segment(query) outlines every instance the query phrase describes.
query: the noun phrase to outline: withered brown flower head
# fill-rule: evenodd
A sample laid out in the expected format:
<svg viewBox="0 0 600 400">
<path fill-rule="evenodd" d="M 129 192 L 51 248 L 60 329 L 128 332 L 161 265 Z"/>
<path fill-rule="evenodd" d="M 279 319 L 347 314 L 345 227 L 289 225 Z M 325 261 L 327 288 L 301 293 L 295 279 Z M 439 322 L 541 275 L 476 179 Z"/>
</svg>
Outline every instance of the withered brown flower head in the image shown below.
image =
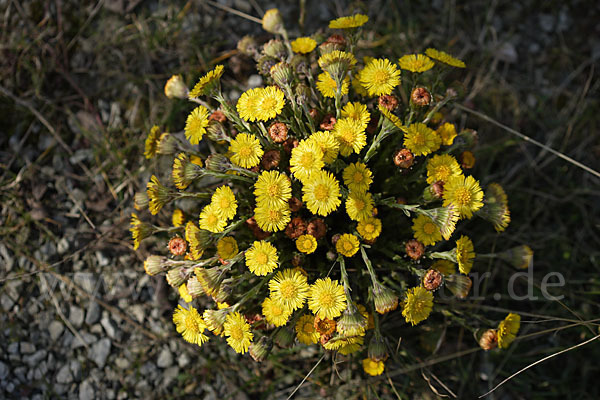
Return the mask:
<svg viewBox="0 0 600 400">
<path fill-rule="evenodd" d="M 425 106 L 430 104 L 431 100 L 431 96 L 429 92 L 426 88 L 421 87 L 417 87 L 412 91 L 411 96 L 411 100 L 415 105 L 420 106 Z"/>
<path fill-rule="evenodd" d="M 444 190 L 444 182 L 442 181 L 437 181 L 433 183 L 431 187 L 431 191 L 434 196 L 438 198 L 442 198 Z"/>
<path fill-rule="evenodd" d="M 343 36 L 338 34 L 333 34 L 335 35 L 331 35 L 326 41 L 326 43 L 330 43 L 343 46 L 347 43 L 346 42 Z"/>
<path fill-rule="evenodd" d="M 278 167 L 281 157 L 280 153 L 278 150 L 272 149 L 274 150 L 269 150 L 265 152 L 261 161 L 261 166 L 266 170 L 270 170 L 274 168 Z"/>
<path fill-rule="evenodd" d="M 331 335 L 321 335 L 319 340 L 321 345 L 326 345 L 324 344 L 328 343 L 331 338 Z"/>
<path fill-rule="evenodd" d="M 392 95 L 383 95 L 378 98 L 378 104 L 383 107 L 390 111 L 390 112 L 395 110 L 398 106 L 399 104 L 398 98 Z"/>
<path fill-rule="evenodd" d="M 341 236 L 342 235 L 338 233 L 338 234 L 333 235 L 331 241 L 332 239 L 332 245 L 335 246 L 338 240 L 339 240 Z"/>
<path fill-rule="evenodd" d="M 209 116 L 209 120 L 215 121 L 218 122 L 223 123 L 228 120 L 227 119 L 225 115 L 222 111 L 218 110 L 216 110 Z"/>
<path fill-rule="evenodd" d="M 334 333 L 336 328 L 336 324 L 335 320 L 324 318 L 323 319 L 318 316 L 316 316 L 314 322 L 314 327 L 317 332 L 321 335 L 330 335 Z"/>
<path fill-rule="evenodd" d="M 337 120 L 336 119 L 332 114 L 329 114 L 325 115 L 319 127 L 323 130 L 332 130 Z"/>
<path fill-rule="evenodd" d="M 404 168 L 404 169 L 408 168 L 412 166 L 414 162 L 414 156 L 412 152 L 405 148 L 397 150 L 394 154 L 393 158 L 394 164 L 400 168 Z"/>
<path fill-rule="evenodd" d="M 306 233 L 307 225 L 303 219 L 299 217 L 294 217 L 288 224 L 285 230 L 285 234 L 291 239 L 296 239 L 302 235 Z"/>
<path fill-rule="evenodd" d="M 297 139 L 292 138 L 288 138 L 283 144 L 284 151 L 287 153 L 291 153 L 292 149 L 293 149 L 298 146 L 299 142 Z"/>
<path fill-rule="evenodd" d="M 183 238 L 179 237 L 172 237 L 168 243 L 168 247 L 171 253 L 176 256 L 184 255 L 187 249 L 187 243 Z"/>
<path fill-rule="evenodd" d="M 327 229 L 327 227 L 323 219 L 319 218 L 315 218 L 308 223 L 307 229 L 307 233 L 311 235 L 316 239 L 318 240 L 325 236 Z"/>
<path fill-rule="evenodd" d="M 283 143 L 288 137 L 288 126 L 281 122 L 276 122 L 271 124 L 268 131 L 271 138 L 275 143 Z"/>
<path fill-rule="evenodd" d="M 423 256 L 425 251 L 425 247 L 422 243 L 415 239 L 410 239 L 406 244 L 405 249 L 408 256 L 415 260 L 417 260 Z"/>
<path fill-rule="evenodd" d="M 497 331 L 493 329 L 488 329 L 488 330 L 484 332 L 482 336 L 480 337 L 479 344 L 481 348 L 487 351 L 493 349 L 497 347 L 498 341 Z"/>
<path fill-rule="evenodd" d="M 434 269 L 429 269 L 423 278 L 423 285 L 426 289 L 430 291 L 434 291 L 438 289 L 442 285 L 443 281 L 443 275 L 438 271 Z"/>
<path fill-rule="evenodd" d="M 290 209 L 291 212 L 297 212 L 302 208 L 303 204 L 301 200 L 296 197 L 291 197 L 288 202 Z"/>
</svg>

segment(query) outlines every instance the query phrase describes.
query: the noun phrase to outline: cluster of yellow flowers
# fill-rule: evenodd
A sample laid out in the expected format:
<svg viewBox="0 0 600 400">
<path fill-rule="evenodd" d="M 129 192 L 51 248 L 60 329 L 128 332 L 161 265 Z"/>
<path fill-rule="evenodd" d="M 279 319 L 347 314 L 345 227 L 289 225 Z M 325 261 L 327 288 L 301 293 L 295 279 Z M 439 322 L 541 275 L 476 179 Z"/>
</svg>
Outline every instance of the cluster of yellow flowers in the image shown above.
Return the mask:
<svg viewBox="0 0 600 400">
<path fill-rule="evenodd" d="M 476 142 L 476 132 L 467 129 L 460 132 L 444 117 L 445 107 L 458 95 L 454 89 L 442 87 L 443 78 L 453 67 L 465 69 L 465 63 L 435 48 L 401 57 L 396 63 L 385 58 L 356 58 L 360 28 L 369 18 L 359 14 L 332 20 L 329 27 L 336 32 L 329 37 L 300 37 L 290 42 L 278 10 L 268 10 L 263 19 L 263 28 L 280 36 L 259 48 L 252 38 L 244 38 L 238 45 L 240 52 L 254 58 L 268 86 L 247 89 L 232 106 L 222 94 L 220 80 L 226 69 L 219 64 L 201 78 L 190 92 L 179 75 L 170 79 L 164 88 L 167 97 L 187 99 L 199 105 L 188 115 L 183 134 L 163 133 L 154 126 L 146 140 L 145 157 L 174 156 L 171 178 L 176 190 L 164 185 L 153 174 L 145 193 L 136 194 L 135 205 L 156 215 L 167 204 L 176 203 L 171 227 L 163 228 L 143 222 L 133 213 L 131 230 L 136 250 L 142 240 L 156 234 L 169 236 L 169 256 L 150 255 L 143 266 L 150 276 L 165 272 L 168 283 L 177 289 L 186 305 L 177 307 L 172 320 L 186 341 L 200 345 L 208 341 L 207 331 L 224 338 L 237 353 L 249 352 L 256 361 L 263 360 L 275 343 L 284 348 L 296 340 L 305 345 L 319 344 L 326 350 L 345 355 L 367 349 L 362 368 L 370 375 L 382 374 L 388 354 L 385 323 L 400 314 L 404 324 L 416 325 L 429 318 L 434 308 L 434 292 L 444 285 L 457 297 L 465 299 L 471 287 L 470 273 L 476 256 L 473 243 L 465 234 L 452 241 L 458 221 L 475 215 L 492 222 L 497 231 L 504 231 L 510 220 L 506 195 L 499 184 L 490 184 L 484 193 L 479 182 L 467 173 L 476 160 L 468 148 Z M 513 341 L 518 329 L 513 317 L 494 331 L 501 348 Z M 530 248 L 522 247 L 504 254 L 504 258 L 520 266 L 532 258 Z"/>
</svg>

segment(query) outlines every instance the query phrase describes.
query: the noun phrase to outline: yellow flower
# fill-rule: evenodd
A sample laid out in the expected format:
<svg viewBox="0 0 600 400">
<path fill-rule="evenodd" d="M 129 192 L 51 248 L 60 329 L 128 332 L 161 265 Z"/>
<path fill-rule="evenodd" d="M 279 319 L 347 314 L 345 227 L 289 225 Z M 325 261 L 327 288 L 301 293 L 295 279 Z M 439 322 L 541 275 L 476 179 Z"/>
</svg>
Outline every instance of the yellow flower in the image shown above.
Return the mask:
<svg viewBox="0 0 600 400">
<path fill-rule="evenodd" d="M 276 117 L 282 110 L 285 104 L 284 94 L 277 86 L 270 86 L 261 89 L 260 97 L 255 107 L 255 118 L 259 121 L 266 121 Z"/>
<path fill-rule="evenodd" d="M 318 75 L 316 86 L 323 96 L 331 98 L 335 97 L 337 89 L 337 84 L 331 75 L 327 72 L 324 72 Z M 348 93 L 349 84 L 350 82 L 349 77 L 346 77 L 342 83 L 341 94 L 344 95 Z"/>
<path fill-rule="evenodd" d="M 320 337 L 319 333 L 315 330 L 314 325 L 314 321 L 315 317 L 307 314 L 300 317 L 296 323 L 295 328 L 297 335 L 299 341 L 305 345 L 309 345 L 317 343 Z"/>
<path fill-rule="evenodd" d="M 328 350 L 337 350 L 340 354 L 347 355 L 355 352 L 359 350 L 364 342 L 364 336 L 346 337 L 336 336 L 323 345 L 324 348 Z"/>
<path fill-rule="evenodd" d="M 355 15 L 343 17 L 338 18 L 329 22 L 329 28 L 334 29 L 346 29 L 355 28 L 359 27 L 363 25 L 369 20 L 368 16 L 361 14 L 355 14 Z"/>
<path fill-rule="evenodd" d="M 264 276 L 272 272 L 278 267 L 279 260 L 278 257 L 277 250 L 271 243 L 264 241 L 255 241 L 250 249 L 246 251 L 245 256 L 246 264 L 251 272 L 259 276 Z"/>
<path fill-rule="evenodd" d="M 360 82 L 359 76 L 361 70 L 358 70 L 354 75 L 351 82 L 352 86 L 352 87 L 356 93 L 357 94 L 362 97 L 366 97 L 368 96 L 368 92 Z"/>
<path fill-rule="evenodd" d="M 292 311 L 284 307 L 267 296 L 262 304 L 262 312 L 266 319 L 268 323 L 275 325 L 277 327 L 285 325 L 292 313 Z"/>
<path fill-rule="evenodd" d="M 351 68 L 355 65 L 357 61 L 352 53 L 338 50 L 334 50 L 324 54 L 318 59 L 318 63 L 321 69 L 327 72 L 335 79 L 340 79 Z"/>
<path fill-rule="evenodd" d="M 294 175 L 294 177 L 304 183 L 311 177 L 311 175 L 321 170 L 324 165 L 324 156 L 320 147 L 315 141 L 307 140 L 302 140 L 296 148 L 292 149 L 290 161 L 290 170 Z"/>
<path fill-rule="evenodd" d="M 444 185 L 443 200 L 444 200 L 443 205 L 448 207 L 451 203 L 456 206 L 461 218 L 471 218 L 474 212 L 480 209 L 483 205 L 483 193 L 477 180 L 476 180 L 471 176 L 460 175 L 451 177 Z"/>
<path fill-rule="evenodd" d="M 259 176 L 254 186 L 254 192 L 257 202 L 268 207 L 278 207 L 286 204 L 291 197 L 291 184 L 289 179 L 286 175 L 276 171 L 263 171 Z"/>
<path fill-rule="evenodd" d="M 189 98 L 197 98 L 204 95 L 209 95 L 213 88 L 215 88 L 224 72 L 224 68 L 223 65 L 217 65 L 214 69 L 208 72 L 208 73 L 201 77 L 194 87 L 189 93 Z"/>
<path fill-rule="evenodd" d="M 339 184 L 335 177 L 329 172 L 321 170 L 312 174 L 310 179 L 303 185 L 302 189 L 303 195 L 302 199 L 308 208 L 313 214 L 317 214 L 322 216 L 326 216 L 338 208 L 341 202 L 340 197 L 340 189 Z"/>
<path fill-rule="evenodd" d="M 442 140 L 436 135 L 434 131 L 422 123 L 416 123 L 408 126 L 407 131 L 404 137 L 404 146 L 410 150 L 415 156 L 424 155 L 434 152 L 439 149 Z"/>
<path fill-rule="evenodd" d="M 440 61 L 451 66 L 460 68 L 464 68 L 466 67 L 465 63 L 461 60 L 451 56 L 447 53 L 432 48 L 428 48 L 425 52 L 427 56 L 428 56 L 438 61 Z"/>
<path fill-rule="evenodd" d="M 211 203 L 215 205 L 215 208 L 220 217 L 226 220 L 233 218 L 235 216 L 237 209 L 237 202 L 233 193 L 233 192 L 229 186 L 223 185 L 215 190 L 213 194 L 211 199 Z"/>
<path fill-rule="evenodd" d="M 172 225 L 175 227 L 183 226 L 185 222 L 185 217 L 183 211 L 178 208 L 173 211 L 172 216 Z"/>
<path fill-rule="evenodd" d="M 403 304 L 402 314 L 405 318 L 406 322 L 415 325 L 428 318 L 433 306 L 433 293 L 420 286 L 410 289 L 408 289 L 406 293 L 406 298 Z"/>
<path fill-rule="evenodd" d="M 367 358 L 362 361 L 363 368 L 366 373 L 372 376 L 377 376 L 382 374 L 384 370 L 384 362 L 380 360 L 381 361 L 377 361 L 370 358 Z"/>
<path fill-rule="evenodd" d="M 316 250 L 317 246 L 317 242 L 314 236 L 307 234 L 299 236 L 296 240 L 296 246 L 299 251 L 306 254 L 311 254 Z"/>
<path fill-rule="evenodd" d="M 346 257 L 351 257 L 355 255 L 359 249 L 360 244 L 358 237 L 352 234 L 342 234 L 336 243 L 336 251 Z"/>
<path fill-rule="evenodd" d="M 375 59 L 369 63 L 360 71 L 359 78 L 361 84 L 368 92 L 369 96 L 377 96 L 391 94 L 394 88 L 400 84 L 400 72 L 395 65 L 391 63 L 388 59 Z"/>
<path fill-rule="evenodd" d="M 340 154 L 345 157 L 349 156 L 352 152 L 359 153 L 366 144 L 366 135 L 363 127 L 360 122 L 350 118 L 342 118 L 337 121 L 332 131 L 332 132 L 340 144 Z"/>
<path fill-rule="evenodd" d="M 315 48 L 317 44 L 315 40 L 309 37 L 300 37 L 291 42 L 292 50 L 296 53 L 304 54 L 312 52 Z"/>
<path fill-rule="evenodd" d="M 155 124 L 151 129 L 145 141 L 145 149 L 144 156 L 148 159 L 150 159 L 156 155 L 157 151 L 158 142 L 161 135 L 160 128 Z"/>
<path fill-rule="evenodd" d="M 511 313 L 499 324 L 497 332 L 498 334 L 498 344 L 499 348 L 508 348 L 515 339 L 520 327 L 520 322 L 521 318 L 518 314 Z"/>
<path fill-rule="evenodd" d="M 198 144 L 202 138 L 203 134 L 206 132 L 206 128 L 209 123 L 209 111 L 203 106 L 199 106 L 191 112 L 188 116 L 186 121 L 185 130 L 185 135 L 189 142 L 193 145 Z"/>
<path fill-rule="evenodd" d="M 337 280 L 332 280 L 328 277 L 321 279 L 317 279 L 314 284 L 310 286 L 308 297 L 308 305 L 310 310 L 321 318 L 333 319 L 341 315 L 342 311 L 346 308 L 346 299 L 343 287 L 339 284 Z"/>
<path fill-rule="evenodd" d="M 413 54 L 409 55 L 405 55 L 399 59 L 399 64 L 400 68 L 414 72 L 421 73 L 429 70 L 434 67 L 434 62 L 428 57 L 422 54 Z"/>
<path fill-rule="evenodd" d="M 250 330 L 250 326 L 246 321 L 243 315 L 238 312 L 234 312 L 227 315 L 223 327 L 225 336 L 227 336 L 227 343 L 238 353 L 243 354 L 247 352 L 250 345 L 252 343 L 253 335 Z"/>
<path fill-rule="evenodd" d="M 156 176 L 152 175 L 150 180 L 147 184 L 147 190 L 146 192 L 149 199 L 149 209 L 152 215 L 156 215 L 162 208 L 165 204 L 172 200 L 172 196 L 167 188 L 163 185 L 160 182 Z"/>
<path fill-rule="evenodd" d="M 274 232 L 284 230 L 291 218 L 291 212 L 287 203 L 283 203 L 275 206 L 260 205 L 255 208 L 255 218 L 258 225 L 262 230 L 269 232 Z"/>
<path fill-rule="evenodd" d="M 238 254 L 239 250 L 237 242 L 234 237 L 222 237 L 217 243 L 217 252 L 220 258 L 225 260 L 230 259 L 234 257 Z"/>
<path fill-rule="evenodd" d="M 138 249 L 141 241 L 151 235 L 153 230 L 149 224 L 143 222 L 139 219 L 138 214 L 132 213 L 130 223 L 131 225 L 130 229 L 134 243 L 134 250 Z"/>
<path fill-rule="evenodd" d="M 448 260 L 439 259 L 434 262 L 431 266 L 431 268 L 436 270 L 443 274 L 444 276 L 448 276 L 456 273 L 456 265 L 452 262 Z"/>
<path fill-rule="evenodd" d="M 247 121 L 253 122 L 257 120 L 257 116 L 258 114 L 257 109 L 258 105 L 261 100 L 262 88 L 254 88 L 248 90 L 242 94 L 238 100 L 236 107 L 239 115 L 243 119 Z"/>
<path fill-rule="evenodd" d="M 307 281 L 307 277 L 297 270 L 293 269 L 287 269 L 278 272 L 269 282 L 270 295 L 273 300 L 274 301 L 289 310 L 294 310 L 302 307 L 306 299 L 309 288 Z"/>
<path fill-rule="evenodd" d="M 461 236 L 456 242 L 456 258 L 458 266 L 460 272 L 466 275 L 471 271 L 473 264 L 473 260 L 475 257 L 474 247 L 472 241 L 466 236 Z"/>
<path fill-rule="evenodd" d="M 204 207 L 200 215 L 199 225 L 201 229 L 204 229 L 214 233 L 218 233 L 223 231 L 227 223 L 225 219 L 221 217 L 221 214 L 216 204 L 212 203 Z"/>
<path fill-rule="evenodd" d="M 365 239 L 371 241 L 375 239 L 379 236 L 381 232 L 382 226 L 381 220 L 374 217 L 369 217 L 359 222 L 357 228 L 358 233 Z"/>
<path fill-rule="evenodd" d="M 453 142 L 457 135 L 456 129 L 454 124 L 446 122 L 438 127 L 436 130 L 437 135 L 441 138 L 443 145 L 450 146 Z"/>
<path fill-rule="evenodd" d="M 366 164 L 359 162 L 350 164 L 343 170 L 343 177 L 344 183 L 351 191 L 356 192 L 366 192 L 373 181 L 372 176 L 372 172 L 367 168 Z"/>
<path fill-rule="evenodd" d="M 189 311 L 180 305 L 175 310 L 173 316 L 173 322 L 175 323 L 177 332 L 182 334 L 184 340 L 190 343 L 199 345 L 200 346 L 210 339 L 206 335 L 202 334 L 207 327 L 204 321 L 196 309 L 190 306 Z"/>
<path fill-rule="evenodd" d="M 350 118 L 359 121 L 364 129 L 366 129 L 371 119 L 369 111 L 367 110 L 367 106 L 358 102 L 349 102 L 343 107 L 341 116 L 344 118 Z"/>
<path fill-rule="evenodd" d="M 339 143 L 334 136 L 330 131 L 317 131 L 312 134 L 307 140 L 315 143 L 321 150 L 323 154 L 323 161 L 325 164 L 329 164 L 333 162 L 337 157 L 339 152 Z"/>
<path fill-rule="evenodd" d="M 352 220 L 357 221 L 361 221 L 366 219 L 372 216 L 373 208 L 374 204 L 371 193 L 365 192 L 356 192 L 351 190 L 347 198 L 346 203 L 346 210 L 348 215 Z"/>
<path fill-rule="evenodd" d="M 425 246 L 432 245 L 443 239 L 439 228 L 430 218 L 422 214 L 413 219 L 412 229 L 414 232 L 415 238 Z"/>
<path fill-rule="evenodd" d="M 193 298 L 192 297 L 189 293 L 187 287 L 188 286 L 184 283 L 185 284 L 180 285 L 178 289 L 178 292 L 181 298 L 187 303 L 188 303 L 192 302 Z"/>
<path fill-rule="evenodd" d="M 454 157 L 448 154 L 443 154 L 441 155 L 435 155 L 428 160 L 427 165 L 427 183 L 433 184 L 438 181 L 447 182 L 449 178 L 463 174 L 460 166 Z"/>
<path fill-rule="evenodd" d="M 389 120 L 399 129 L 403 131 L 403 132 L 407 132 L 407 128 L 404 126 L 399 118 L 386 108 L 381 105 L 378 105 L 378 110 Z"/>
<path fill-rule="evenodd" d="M 230 142 L 229 151 L 232 153 L 231 160 L 235 165 L 245 168 L 251 168 L 258 165 L 264 153 L 259 140 L 253 134 L 240 133 Z"/>
</svg>

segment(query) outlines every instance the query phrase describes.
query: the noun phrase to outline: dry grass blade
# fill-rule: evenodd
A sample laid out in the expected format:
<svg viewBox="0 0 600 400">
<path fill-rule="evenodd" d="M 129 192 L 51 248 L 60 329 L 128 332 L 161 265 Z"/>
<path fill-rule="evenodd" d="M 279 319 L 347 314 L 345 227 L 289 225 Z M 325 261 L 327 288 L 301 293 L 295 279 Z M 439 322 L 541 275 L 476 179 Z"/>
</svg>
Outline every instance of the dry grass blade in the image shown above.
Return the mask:
<svg viewBox="0 0 600 400">
<path fill-rule="evenodd" d="M 204 2 L 214 7 L 249 20 L 257 23 L 262 24 L 262 20 L 258 18 L 254 17 L 250 15 L 221 4 L 208 0 L 204 0 Z"/>
<path fill-rule="evenodd" d="M 294 395 L 300 388 L 303 384 L 317 367 L 325 357 L 325 354 L 323 354 L 316 364 L 313 367 L 303 379 L 300 383 L 287 398 L 287 400 L 291 399 Z"/>
</svg>

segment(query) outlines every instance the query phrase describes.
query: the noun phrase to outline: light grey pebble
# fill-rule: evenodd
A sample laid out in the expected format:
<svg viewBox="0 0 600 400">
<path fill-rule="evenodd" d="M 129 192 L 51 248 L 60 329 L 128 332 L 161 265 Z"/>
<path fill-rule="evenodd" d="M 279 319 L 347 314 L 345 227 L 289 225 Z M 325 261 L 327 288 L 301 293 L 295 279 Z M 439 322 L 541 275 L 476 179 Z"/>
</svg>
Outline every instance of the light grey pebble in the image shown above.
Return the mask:
<svg viewBox="0 0 600 400">
<path fill-rule="evenodd" d="M 56 376 L 56 381 L 60 384 L 69 384 L 73 382 L 73 377 L 70 369 L 68 364 L 64 364 L 59 370 Z"/>
<path fill-rule="evenodd" d="M 137 304 L 130 307 L 130 311 L 135 319 L 140 323 L 143 323 L 145 319 L 145 313 L 144 309 L 141 304 Z"/>
<path fill-rule="evenodd" d="M 10 393 L 12 393 L 14 391 L 15 387 L 13 383 L 11 382 L 9 382 L 5 387 L 6 391 Z"/>
<path fill-rule="evenodd" d="M 21 342 L 20 345 L 20 352 L 23 354 L 29 354 L 34 353 L 36 349 L 34 345 L 32 343 L 26 342 Z"/>
<path fill-rule="evenodd" d="M 34 370 L 33 379 L 37 381 L 42 379 L 43 375 L 42 371 L 38 368 L 35 368 Z"/>
<path fill-rule="evenodd" d="M 101 251 L 96 251 L 96 256 L 98 263 L 100 267 L 107 266 L 110 262 L 111 260 Z"/>
<path fill-rule="evenodd" d="M 158 356 L 157 362 L 157 366 L 160 368 L 167 368 L 171 366 L 173 362 L 173 358 L 172 354 L 168 348 L 164 346 Z"/>
<path fill-rule="evenodd" d="M 253 88 L 261 86 L 263 84 L 263 80 L 261 76 L 257 74 L 252 74 L 248 79 L 247 84 L 249 88 Z"/>
<path fill-rule="evenodd" d="M 94 293 L 97 285 L 97 279 L 94 273 L 88 272 L 75 272 L 73 279 L 76 284 L 89 293 Z"/>
<path fill-rule="evenodd" d="M 72 305 L 70 307 L 69 320 L 74 327 L 78 328 L 82 326 L 84 319 L 84 314 L 82 309 L 76 306 Z"/>
<path fill-rule="evenodd" d="M 13 374 L 16 376 L 19 381 L 24 382 L 26 381 L 27 368 L 23 366 L 19 367 L 18 367 L 13 370 Z"/>
<path fill-rule="evenodd" d="M 64 384 L 56 384 L 52 386 L 52 387 L 55 393 L 60 396 L 65 394 L 68 391 L 69 387 L 68 385 Z"/>
<path fill-rule="evenodd" d="M 76 360 L 71 360 L 69 364 L 71 372 L 75 381 L 79 381 L 81 378 L 81 364 Z"/>
<path fill-rule="evenodd" d="M 115 390 L 109 388 L 105 391 L 105 395 L 107 400 L 113 400 L 117 397 L 116 396 Z"/>
<path fill-rule="evenodd" d="M 167 368 L 162 375 L 161 381 L 162 380 L 161 384 L 165 387 L 168 387 L 176 378 L 179 374 L 179 367 L 177 366 L 174 366 Z"/>
<path fill-rule="evenodd" d="M 96 336 L 90 333 L 86 332 L 80 332 L 80 336 L 82 337 L 84 342 L 89 345 L 95 343 L 98 339 Z M 74 349 L 85 346 L 79 337 L 75 337 L 72 341 L 71 346 L 72 349 Z"/>
<path fill-rule="evenodd" d="M 6 271 L 11 271 L 14 264 L 14 259 L 10 254 L 5 244 L 1 243 L 0 244 L 0 256 L 2 257 L 4 266 Z"/>
<path fill-rule="evenodd" d="M 54 342 L 55 341 L 59 339 L 64 330 L 64 326 L 62 322 L 55 320 L 49 324 L 48 329 L 51 338 Z"/>
<path fill-rule="evenodd" d="M 97 302 L 93 301 L 90 301 L 86 314 L 86 316 L 85 320 L 86 324 L 91 325 L 95 324 L 99 320 L 101 312 L 101 311 L 100 307 Z"/>
<path fill-rule="evenodd" d="M 89 358 L 96 363 L 99 368 L 103 368 L 106 363 L 106 360 L 110 352 L 111 346 L 111 341 L 107 338 L 103 338 L 94 344 L 90 350 Z"/>
<path fill-rule="evenodd" d="M 130 361 L 123 357 L 119 357 L 115 359 L 115 364 L 118 368 L 123 369 L 127 369 L 131 365 Z"/>
<path fill-rule="evenodd" d="M 87 379 L 83 381 L 79 387 L 79 400 L 93 400 L 95 397 L 95 391 L 93 385 L 90 381 L 91 380 Z"/>
<path fill-rule="evenodd" d="M 0 380 L 4 380 L 8 377 L 9 373 L 9 369 L 7 365 L 1 361 L 0 362 Z"/>
<path fill-rule="evenodd" d="M 58 242 L 57 246 L 57 250 L 60 255 L 64 254 L 65 253 L 69 250 L 69 244 L 68 240 L 64 237 L 62 237 Z"/>
<path fill-rule="evenodd" d="M 187 352 L 182 352 L 182 353 L 177 359 L 179 367 L 184 368 L 189 365 L 191 361 L 190 357 Z"/>
<path fill-rule="evenodd" d="M 14 342 L 9 344 L 7 349 L 9 354 L 14 354 L 18 353 L 19 349 L 19 344 L 18 342 Z"/>
<path fill-rule="evenodd" d="M 15 303 L 13 299 L 7 295 L 3 293 L 0 297 L 0 304 L 3 310 L 6 312 L 10 311 Z"/>
<path fill-rule="evenodd" d="M 118 340 L 119 339 L 121 339 L 116 336 L 120 336 L 118 331 L 115 325 L 110 319 L 108 316 L 104 316 L 101 320 L 100 323 L 106 332 L 106 333 L 110 338 Z"/>
<path fill-rule="evenodd" d="M 37 366 L 41 361 L 45 359 L 47 355 L 47 351 L 43 349 L 37 351 L 31 355 L 23 357 L 23 361 L 30 367 L 32 368 Z"/>
</svg>

